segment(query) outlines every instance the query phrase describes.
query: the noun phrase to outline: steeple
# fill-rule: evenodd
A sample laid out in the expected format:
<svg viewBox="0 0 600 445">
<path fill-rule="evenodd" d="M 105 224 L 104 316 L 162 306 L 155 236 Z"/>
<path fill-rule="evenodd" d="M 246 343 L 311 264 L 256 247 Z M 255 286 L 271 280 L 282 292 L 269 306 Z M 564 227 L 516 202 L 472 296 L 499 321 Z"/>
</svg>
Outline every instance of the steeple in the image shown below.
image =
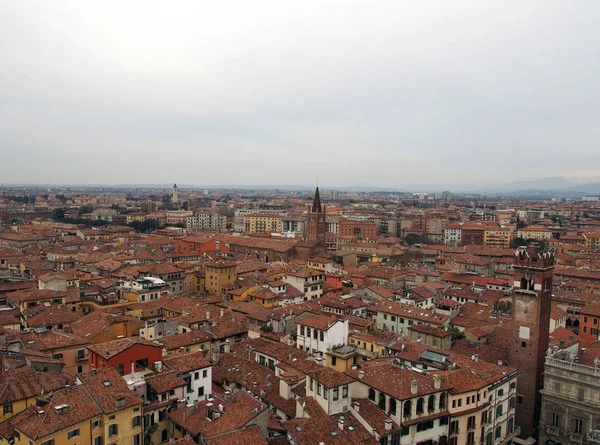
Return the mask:
<svg viewBox="0 0 600 445">
<path fill-rule="evenodd" d="M 318 185 L 315 190 L 311 212 L 314 213 L 322 213 L 322 209 L 320 197 L 319 189 Z"/>
</svg>

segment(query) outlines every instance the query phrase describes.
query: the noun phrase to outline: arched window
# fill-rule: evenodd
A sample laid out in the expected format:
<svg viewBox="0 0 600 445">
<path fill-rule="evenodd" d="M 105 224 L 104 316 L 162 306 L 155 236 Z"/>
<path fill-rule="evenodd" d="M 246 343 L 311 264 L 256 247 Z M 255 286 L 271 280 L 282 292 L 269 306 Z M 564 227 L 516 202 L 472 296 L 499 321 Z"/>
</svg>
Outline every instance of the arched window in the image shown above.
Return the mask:
<svg viewBox="0 0 600 445">
<path fill-rule="evenodd" d="M 369 389 L 368 397 L 370 400 L 375 401 L 375 390 L 372 388 Z"/>
<path fill-rule="evenodd" d="M 529 282 L 529 290 L 535 290 L 535 283 L 533 279 L 532 278 Z"/>
<path fill-rule="evenodd" d="M 161 435 L 161 440 L 162 442 L 166 442 L 168 439 L 168 434 L 167 429 L 163 429 Z"/>
<path fill-rule="evenodd" d="M 430 395 L 428 399 L 428 412 L 433 412 L 435 409 L 435 397 L 434 395 Z"/>
<path fill-rule="evenodd" d="M 392 416 L 396 415 L 397 413 L 397 403 L 395 399 L 394 398 L 390 398 L 389 410 L 389 414 Z"/>
<path fill-rule="evenodd" d="M 403 415 L 403 417 L 410 417 L 412 413 L 412 403 L 409 399 L 408 401 L 404 402 Z"/>
<path fill-rule="evenodd" d="M 521 280 L 520 284 L 520 288 L 523 289 L 527 290 L 528 286 L 527 280 L 524 276 Z"/>
<path fill-rule="evenodd" d="M 379 401 L 378 405 L 381 410 L 385 411 L 386 407 L 386 397 L 384 393 L 380 393 L 379 396 Z"/>
<path fill-rule="evenodd" d="M 439 408 L 440 410 L 444 410 L 446 407 L 446 395 L 445 393 L 441 393 L 440 395 L 439 404 Z"/>
<path fill-rule="evenodd" d="M 417 402 L 416 409 L 416 413 L 418 414 L 422 414 L 424 411 L 424 400 L 423 398 L 419 398 Z"/>
</svg>

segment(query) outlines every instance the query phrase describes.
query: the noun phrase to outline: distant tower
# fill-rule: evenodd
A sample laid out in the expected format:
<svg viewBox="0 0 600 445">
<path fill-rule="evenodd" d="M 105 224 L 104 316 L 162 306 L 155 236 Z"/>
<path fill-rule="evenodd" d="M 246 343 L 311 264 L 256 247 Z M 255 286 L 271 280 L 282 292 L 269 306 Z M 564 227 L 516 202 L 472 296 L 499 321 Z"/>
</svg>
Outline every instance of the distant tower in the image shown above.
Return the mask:
<svg viewBox="0 0 600 445">
<path fill-rule="evenodd" d="M 153 212 L 153 204 L 152 200 L 148 200 L 147 205 L 147 213 L 150 214 Z"/>
<path fill-rule="evenodd" d="M 174 203 L 178 203 L 178 193 L 177 186 L 178 185 L 174 184 L 172 194 L 172 202 Z"/>
<path fill-rule="evenodd" d="M 541 405 L 542 374 L 549 341 L 549 328 L 551 309 L 552 283 L 555 260 L 554 252 L 542 252 L 538 243 L 532 243 L 527 247 L 521 247 L 515 253 L 514 276 L 512 304 L 512 315 L 510 347 L 510 366 L 518 369 L 520 373 L 517 383 L 516 417 L 515 422 L 521 428 L 523 433 L 531 437 L 536 433 Z"/>
<path fill-rule="evenodd" d="M 322 207 L 320 197 L 319 189 L 317 185 L 315 192 L 311 209 L 308 216 L 306 235 L 306 240 L 315 243 L 325 243 L 326 221 L 326 216 L 324 207 Z"/>
</svg>

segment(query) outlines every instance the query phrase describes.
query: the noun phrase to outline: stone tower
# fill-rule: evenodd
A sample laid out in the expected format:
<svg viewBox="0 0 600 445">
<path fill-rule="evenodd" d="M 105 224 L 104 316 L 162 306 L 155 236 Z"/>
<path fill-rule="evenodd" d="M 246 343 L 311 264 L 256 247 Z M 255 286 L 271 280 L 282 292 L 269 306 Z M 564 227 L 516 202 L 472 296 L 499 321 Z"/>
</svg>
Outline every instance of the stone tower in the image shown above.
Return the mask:
<svg viewBox="0 0 600 445">
<path fill-rule="evenodd" d="M 310 242 L 325 244 L 326 221 L 325 220 L 326 216 L 324 207 L 322 207 L 320 197 L 319 189 L 317 185 L 315 192 L 311 209 L 308 214 L 306 234 L 306 240 Z"/>
<path fill-rule="evenodd" d="M 178 193 L 177 186 L 178 185 L 174 184 L 172 194 L 172 202 L 174 203 L 178 203 Z"/>
<path fill-rule="evenodd" d="M 514 276 L 512 304 L 512 316 L 510 346 L 510 366 L 518 369 L 520 373 L 517 383 L 516 406 L 516 424 L 521 427 L 523 434 L 535 437 L 541 405 L 542 376 L 545 357 L 548 347 L 553 273 L 555 257 L 553 252 L 542 252 L 537 242 L 521 248 L 515 252 Z"/>
</svg>

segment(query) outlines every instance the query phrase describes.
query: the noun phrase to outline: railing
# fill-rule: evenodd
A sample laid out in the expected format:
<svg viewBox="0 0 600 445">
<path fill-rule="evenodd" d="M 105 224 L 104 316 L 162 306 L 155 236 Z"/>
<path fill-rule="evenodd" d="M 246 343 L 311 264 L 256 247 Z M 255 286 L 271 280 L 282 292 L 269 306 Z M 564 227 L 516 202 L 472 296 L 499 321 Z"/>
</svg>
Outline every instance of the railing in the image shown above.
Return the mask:
<svg viewBox="0 0 600 445">
<path fill-rule="evenodd" d="M 589 375 L 596 376 L 600 376 L 600 368 L 597 368 L 574 363 L 549 357 L 547 357 L 545 364 L 568 370 L 572 372 L 577 372 Z"/>
<path fill-rule="evenodd" d="M 581 444 L 583 443 L 583 435 L 576 433 L 570 433 L 569 438 L 572 443 Z"/>
<path fill-rule="evenodd" d="M 547 426 L 547 430 L 546 428 L 547 433 L 549 436 L 558 437 L 560 434 L 560 430 L 558 427 L 554 426 Z"/>
<path fill-rule="evenodd" d="M 503 442 L 504 444 L 510 443 L 510 442 L 514 437 L 518 436 L 521 432 L 521 427 L 517 426 L 513 429 L 513 431 L 507 434 Z"/>
</svg>

